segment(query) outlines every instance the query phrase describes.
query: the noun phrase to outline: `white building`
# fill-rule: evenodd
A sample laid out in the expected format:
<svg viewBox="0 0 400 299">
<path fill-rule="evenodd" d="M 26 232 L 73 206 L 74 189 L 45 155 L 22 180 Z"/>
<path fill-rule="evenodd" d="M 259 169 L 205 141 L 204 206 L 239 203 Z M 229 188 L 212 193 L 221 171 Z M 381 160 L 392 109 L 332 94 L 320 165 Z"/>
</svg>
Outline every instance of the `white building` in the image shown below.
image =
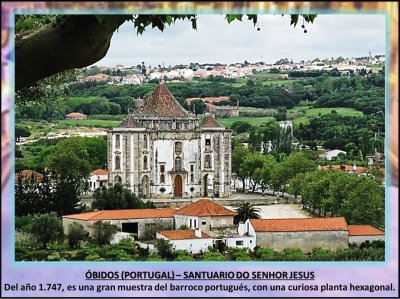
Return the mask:
<svg viewBox="0 0 400 299">
<path fill-rule="evenodd" d="M 108 171 L 103 169 L 98 169 L 90 173 L 90 175 L 88 181 L 89 192 L 93 192 L 96 189 L 103 186 L 105 184 L 107 187 L 108 179 Z"/>
<path fill-rule="evenodd" d="M 230 185 L 231 177 L 231 131 L 224 128 L 210 115 L 199 126 L 196 116 L 190 113 L 183 108 L 164 85 L 159 85 L 153 92 L 136 114 L 131 114 L 117 127 L 108 132 L 108 166 L 109 180 L 111 184 L 120 183 L 144 198 L 154 197 L 159 198 L 186 198 L 204 196 L 229 197 L 231 193 Z M 212 189 L 207 188 L 211 179 Z"/>
<path fill-rule="evenodd" d="M 351 244 L 353 243 L 360 244 L 366 241 L 375 241 L 379 240 L 384 241 L 385 239 L 385 232 L 382 230 L 371 225 L 348 225 L 349 243 Z"/>
<path fill-rule="evenodd" d="M 319 247 L 332 250 L 336 250 L 342 248 L 347 248 L 349 243 L 347 223 L 343 217 L 325 217 L 323 218 L 303 218 L 281 219 L 251 219 L 246 221 L 244 230 L 247 235 L 256 237 L 256 242 L 257 246 L 266 247 L 279 251 L 289 248 L 299 248 L 306 252 L 310 252 L 315 248 Z"/>
<path fill-rule="evenodd" d="M 195 228 L 197 229 L 183 230 L 176 230 L 162 231 L 158 232 L 156 238 L 159 239 L 169 240 L 172 245 L 174 250 L 185 250 L 192 254 L 197 254 L 207 252 L 209 247 L 213 247 L 213 238 L 206 233 L 201 231 L 201 229 Z"/>
<path fill-rule="evenodd" d="M 174 225 L 174 218 L 173 214 L 175 210 L 168 208 L 162 209 L 136 209 L 114 210 L 105 210 L 89 212 L 78 214 L 66 215 L 62 217 L 64 231 L 68 232 L 68 226 L 74 222 L 81 224 L 90 235 L 93 235 L 93 226 L 96 221 L 104 221 L 117 226 L 120 231 L 123 232 L 132 234 L 137 239 L 142 239 L 144 236 L 146 227 L 153 225 L 157 223 L 164 226 L 166 228 L 172 229 Z"/>
<path fill-rule="evenodd" d="M 175 223 L 176 228 L 180 228 L 183 224 L 190 228 L 200 228 L 201 230 L 212 234 L 212 231 L 231 227 L 233 226 L 233 218 L 236 212 L 228 209 L 214 202 L 207 199 L 200 199 L 186 206 L 179 209 L 174 213 Z"/>
</svg>

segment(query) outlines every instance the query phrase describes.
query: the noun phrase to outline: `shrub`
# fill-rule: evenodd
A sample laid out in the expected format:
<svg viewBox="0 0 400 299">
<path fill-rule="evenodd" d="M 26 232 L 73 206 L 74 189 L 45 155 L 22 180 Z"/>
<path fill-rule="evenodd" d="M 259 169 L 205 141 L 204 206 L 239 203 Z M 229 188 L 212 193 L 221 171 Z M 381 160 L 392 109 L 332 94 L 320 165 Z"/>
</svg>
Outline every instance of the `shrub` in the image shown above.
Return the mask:
<svg viewBox="0 0 400 299">
<path fill-rule="evenodd" d="M 111 240 L 111 236 L 118 231 L 117 225 L 113 225 L 109 223 L 111 222 L 103 222 L 99 220 L 100 221 L 96 221 L 93 225 L 93 232 L 94 237 L 98 242 L 99 245 L 109 245 Z"/>
<path fill-rule="evenodd" d="M 179 230 L 188 230 L 189 228 L 186 224 L 182 224 L 179 228 Z"/>
<path fill-rule="evenodd" d="M 27 233 L 31 231 L 33 219 L 34 219 L 34 215 L 32 215 L 28 214 L 30 215 L 20 216 L 16 216 L 15 219 L 15 229 Z"/>
<path fill-rule="evenodd" d="M 256 248 L 255 249 L 255 254 L 257 258 L 263 261 L 273 261 L 280 260 L 280 254 L 276 251 L 271 248 L 268 248 L 258 247 Z"/>
<path fill-rule="evenodd" d="M 168 230 L 172 228 L 161 219 L 156 219 L 155 222 L 151 223 L 150 222 L 148 226 L 146 226 L 143 234 L 143 239 L 146 240 L 151 240 L 156 238 L 156 233 L 162 230 Z"/>
<path fill-rule="evenodd" d="M 169 259 L 173 258 L 173 254 L 172 245 L 169 241 L 170 240 L 158 239 L 156 245 L 155 245 L 158 251 L 159 256 L 164 259 Z"/>
<path fill-rule="evenodd" d="M 211 251 L 204 253 L 203 258 L 204 261 L 226 261 L 226 257 L 222 254 L 218 252 L 209 252 Z"/>
<path fill-rule="evenodd" d="M 194 261 L 194 259 L 190 254 L 188 251 L 184 250 L 176 250 L 174 253 L 174 260 L 177 261 Z"/>
<path fill-rule="evenodd" d="M 67 235 L 69 246 L 72 248 L 79 248 L 80 246 L 80 240 L 81 242 L 84 238 L 86 234 L 83 225 L 80 224 L 76 222 L 74 222 L 68 226 L 68 235 Z"/>
</svg>

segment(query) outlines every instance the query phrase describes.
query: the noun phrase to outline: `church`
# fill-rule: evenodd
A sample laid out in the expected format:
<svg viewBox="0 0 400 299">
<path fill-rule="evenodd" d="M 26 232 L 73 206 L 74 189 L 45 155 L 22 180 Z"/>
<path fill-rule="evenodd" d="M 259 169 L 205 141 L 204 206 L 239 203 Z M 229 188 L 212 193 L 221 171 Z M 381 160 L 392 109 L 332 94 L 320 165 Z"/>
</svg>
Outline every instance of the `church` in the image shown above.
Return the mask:
<svg viewBox="0 0 400 299">
<path fill-rule="evenodd" d="M 200 125 L 196 116 L 183 108 L 170 92 L 165 85 L 159 84 L 145 101 L 142 107 L 134 113 L 130 113 L 119 126 L 113 128 L 107 132 L 108 160 L 108 171 L 110 186 L 118 182 L 143 198 L 184 198 L 207 197 L 229 197 L 231 193 L 231 130 L 224 128 L 211 116 L 207 116 Z"/>
</svg>

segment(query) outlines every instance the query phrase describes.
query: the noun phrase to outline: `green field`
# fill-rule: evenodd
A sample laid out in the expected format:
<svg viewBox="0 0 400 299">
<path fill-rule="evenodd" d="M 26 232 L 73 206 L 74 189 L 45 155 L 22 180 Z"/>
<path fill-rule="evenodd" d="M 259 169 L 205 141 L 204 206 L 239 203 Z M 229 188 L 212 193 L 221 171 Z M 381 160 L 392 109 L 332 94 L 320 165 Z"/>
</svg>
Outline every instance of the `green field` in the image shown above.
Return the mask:
<svg viewBox="0 0 400 299">
<path fill-rule="evenodd" d="M 293 119 L 293 123 L 296 124 L 303 123 L 307 123 L 310 118 L 315 117 L 322 116 L 322 115 L 331 113 L 332 110 L 335 110 L 339 115 L 344 116 L 352 116 L 359 117 L 363 116 L 363 113 L 352 108 L 345 108 L 341 107 L 331 108 L 318 108 L 308 109 L 308 107 L 295 107 L 293 108 L 288 110 L 288 117 L 291 118 L 291 115 L 295 114 L 300 113 L 304 110 L 305 115 L 303 114 Z"/>
<path fill-rule="evenodd" d="M 230 128 L 234 122 L 239 121 L 247 122 L 255 126 L 259 126 L 266 123 L 267 122 L 274 120 L 274 118 L 272 117 L 232 117 L 230 118 L 221 118 L 217 119 L 218 123 L 219 123 L 224 126 Z"/>
<path fill-rule="evenodd" d="M 121 121 L 115 120 L 109 120 L 89 119 L 76 120 L 70 119 L 65 119 L 63 120 L 59 120 L 58 123 L 64 125 L 78 126 L 93 127 L 110 128 L 115 127 L 121 123 Z"/>
<path fill-rule="evenodd" d="M 252 80 L 255 83 L 261 82 L 263 85 L 267 85 L 271 84 L 276 85 L 286 85 L 291 83 L 294 79 L 281 79 L 277 78 L 280 74 L 262 73 L 258 73 L 248 77 L 237 78 L 236 83 L 228 83 L 234 87 L 239 87 L 243 86 L 247 84 L 248 80 Z"/>
</svg>

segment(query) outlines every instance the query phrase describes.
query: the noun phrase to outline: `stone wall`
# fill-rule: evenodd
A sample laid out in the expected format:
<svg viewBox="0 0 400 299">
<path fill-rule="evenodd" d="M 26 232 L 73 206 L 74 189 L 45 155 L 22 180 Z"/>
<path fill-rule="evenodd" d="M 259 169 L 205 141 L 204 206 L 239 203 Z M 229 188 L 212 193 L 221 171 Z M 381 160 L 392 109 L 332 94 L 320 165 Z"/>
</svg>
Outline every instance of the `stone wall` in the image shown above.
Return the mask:
<svg viewBox="0 0 400 299">
<path fill-rule="evenodd" d="M 349 241 L 347 231 L 307 231 L 305 232 L 256 232 L 256 244 L 259 246 L 272 248 L 278 251 L 281 251 L 286 248 L 299 248 L 306 252 L 310 252 L 314 248 L 319 247 L 332 250 L 336 250 L 342 248 L 347 248 Z"/>
</svg>

